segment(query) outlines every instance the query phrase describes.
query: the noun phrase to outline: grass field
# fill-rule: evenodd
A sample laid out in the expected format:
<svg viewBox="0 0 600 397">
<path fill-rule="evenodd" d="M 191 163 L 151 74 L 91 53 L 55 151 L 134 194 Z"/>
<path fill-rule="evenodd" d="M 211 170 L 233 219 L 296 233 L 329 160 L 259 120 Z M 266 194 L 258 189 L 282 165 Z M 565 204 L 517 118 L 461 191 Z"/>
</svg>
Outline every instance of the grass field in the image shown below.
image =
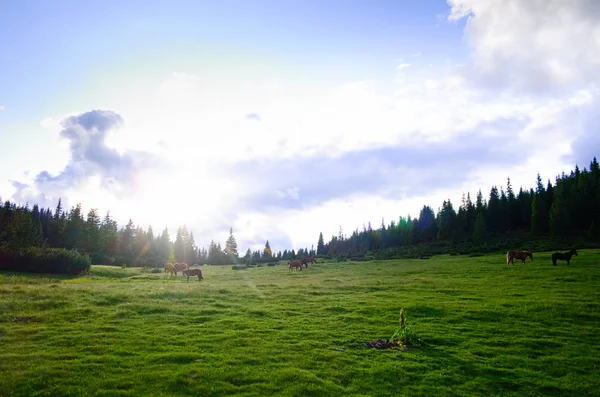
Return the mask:
<svg viewBox="0 0 600 397">
<path fill-rule="evenodd" d="M 584 396 L 600 394 L 600 250 L 581 250 L 568 268 L 563 261 L 553 268 L 549 253 L 536 253 L 534 262 L 507 267 L 502 254 L 479 257 L 441 256 L 425 260 L 403 260 L 316 264 L 301 272 L 290 272 L 285 265 L 234 271 L 229 267 L 203 266 L 205 281 L 176 279 L 135 269 L 94 266 L 88 276 L 68 278 L 0 273 L 0 396 L 53 396 L 76 395 L 114 396 L 225 395 L 345 396 L 524 395 Z M 378 338 L 389 339 L 397 325 L 401 307 L 424 345 L 403 351 L 368 349 L 365 342 Z"/>
</svg>

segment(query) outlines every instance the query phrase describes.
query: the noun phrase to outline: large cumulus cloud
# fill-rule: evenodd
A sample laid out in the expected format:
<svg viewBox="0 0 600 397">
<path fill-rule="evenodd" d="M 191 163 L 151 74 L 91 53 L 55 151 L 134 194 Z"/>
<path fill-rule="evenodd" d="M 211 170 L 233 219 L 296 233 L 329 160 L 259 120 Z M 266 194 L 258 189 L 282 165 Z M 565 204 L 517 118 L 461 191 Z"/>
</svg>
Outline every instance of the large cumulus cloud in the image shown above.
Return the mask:
<svg viewBox="0 0 600 397">
<path fill-rule="evenodd" d="M 141 172 L 157 167 L 161 164 L 161 160 L 156 156 L 150 153 L 132 150 L 125 151 L 121 153 L 107 145 L 107 139 L 110 132 L 117 129 L 123 125 L 124 121 L 121 115 L 111 110 L 92 110 L 81 114 L 65 118 L 61 123 L 60 137 L 68 140 L 69 144 L 70 160 L 63 170 L 54 175 L 45 170 L 38 173 L 31 183 L 13 182 L 15 188 L 14 199 L 20 202 L 31 201 L 45 205 L 53 205 L 58 197 L 67 195 L 70 190 L 82 188 L 91 177 L 96 177 L 103 188 L 120 197 L 128 196 L 135 192 L 138 177 Z"/>
</svg>

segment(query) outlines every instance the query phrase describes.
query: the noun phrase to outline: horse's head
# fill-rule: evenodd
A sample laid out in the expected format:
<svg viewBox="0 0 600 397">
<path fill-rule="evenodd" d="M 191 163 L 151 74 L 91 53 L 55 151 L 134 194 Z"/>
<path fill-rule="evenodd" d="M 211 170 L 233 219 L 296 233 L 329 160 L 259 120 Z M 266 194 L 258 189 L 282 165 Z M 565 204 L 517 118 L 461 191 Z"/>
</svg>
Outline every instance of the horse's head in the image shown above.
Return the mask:
<svg viewBox="0 0 600 397">
<path fill-rule="evenodd" d="M 578 254 L 576 250 L 574 249 L 573 248 L 572 253 L 576 256 L 578 256 Z"/>
<path fill-rule="evenodd" d="M 533 261 L 533 254 L 530 252 L 529 251 L 527 255 L 530 257 L 531 261 Z"/>
</svg>

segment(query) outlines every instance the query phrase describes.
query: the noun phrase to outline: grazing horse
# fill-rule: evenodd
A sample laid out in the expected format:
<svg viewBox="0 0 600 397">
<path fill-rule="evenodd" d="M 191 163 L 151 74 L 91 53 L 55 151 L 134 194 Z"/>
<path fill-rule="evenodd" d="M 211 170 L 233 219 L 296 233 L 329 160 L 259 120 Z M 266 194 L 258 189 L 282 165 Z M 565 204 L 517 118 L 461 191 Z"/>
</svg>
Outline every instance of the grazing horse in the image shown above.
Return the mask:
<svg viewBox="0 0 600 397">
<path fill-rule="evenodd" d="M 301 260 L 291 260 L 289 264 L 289 270 L 292 270 L 292 268 L 300 269 L 302 272 L 303 268 L 303 264 Z"/>
<path fill-rule="evenodd" d="M 176 263 L 173 265 L 174 267 L 175 276 L 177 276 L 177 272 L 180 271 L 182 271 L 190 268 L 189 267 L 186 263 Z"/>
<path fill-rule="evenodd" d="M 570 251 L 562 253 L 557 252 L 552 254 L 552 262 L 555 267 L 556 265 L 557 260 L 566 260 L 568 266 L 573 255 L 578 256 L 577 251 L 574 249 L 570 250 Z"/>
<path fill-rule="evenodd" d="M 199 281 L 203 280 L 202 271 L 199 269 L 186 269 L 182 271 L 182 272 L 184 276 L 187 276 L 187 281 L 189 282 L 190 275 L 191 276 L 197 276 Z"/>
<path fill-rule="evenodd" d="M 532 262 L 533 260 L 533 255 L 531 252 L 527 251 L 522 251 L 517 250 L 513 251 L 508 251 L 506 255 L 507 261 L 507 265 L 511 262 L 514 266 L 514 259 L 521 259 L 524 265 L 527 257 L 530 257 Z"/>
<path fill-rule="evenodd" d="M 308 267 L 308 263 L 316 263 L 316 260 L 312 257 L 306 257 L 308 258 L 303 258 L 301 261 L 306 268 Z"/>
<path fill-rule="evenodd" d="M 164 267 L 164 273 L 170 273 L 170 275 L 176 274 L 175 269 L 173 264 L 169 263 L 166 263 Z"/>
</svg>

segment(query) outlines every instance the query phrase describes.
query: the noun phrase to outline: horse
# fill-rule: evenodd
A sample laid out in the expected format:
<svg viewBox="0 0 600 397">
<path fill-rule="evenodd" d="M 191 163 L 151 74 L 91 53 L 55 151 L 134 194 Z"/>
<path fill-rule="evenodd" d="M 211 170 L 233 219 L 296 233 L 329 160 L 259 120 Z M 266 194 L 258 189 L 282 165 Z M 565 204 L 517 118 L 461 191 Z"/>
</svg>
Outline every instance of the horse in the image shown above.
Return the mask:
<svg viewBox="0 0 600 397">
<path fill-rule="evenodd" d="M 562 253 L 557 252 L 552 254 L 552 262 L 555 267 L 556 265 L 557 260 L 566 260 L 568 266 L 573 255 L 578 256 L 578 254 L 576 250 L 575 249 L 571 249 L 570 251 Z"/>
<path fill-rule="evenodd" d="M 301 260 L 303 264 L 306 268 L 308 267 L 308 263 L 316 263 L 316 260 L 312 257 L 306 257 L 308 258 L 304 258 Z"/>
<path fill-rule="evenodd" d="M 170 273 L 170 275 L 173 275 L 174 272 L 176 275 L 176 272 L 173 264 L 169 263 L 166 263 L 164 267 L 164 273 Z"/>
<path fill-rule="evenodd" d="M 202 271 L 199 269 L 186 269 L 182 271 L 182 272 L 184 276 L 187 276 L 187 281 L 189 282 L 190 275 L 191 276 L 197 276 L 199 281 L 203 280 Z"/>
<path fill-rule="evenodd" d="M 180 271 L 182 271 L 190 268 L 189 267 L 186 263 L 176 263 L 173 265 L 174 267 L 175 276 L 177 276 L 177 272 Z"/>
<path fill-rule="evenodd" d="M 512 251 L 508 251 L 506 255 L 507 261 L 507 265 L 511 262 L 514 266 L 514 259 L 521 259 L 524 265 L 527 257 L 530 257 L 532 262 L 533 260 L 533 254 L 528 251 L 524 251 L 514 250 Z"/>
<path fill-rule="evenodd" d="M 292 270 L 292 268 L 300 269 L 302 271 L 303 269 L 303 265 L 301 260 L 291 260 L 289 264 L 289 270 Z"/>
</svg>

